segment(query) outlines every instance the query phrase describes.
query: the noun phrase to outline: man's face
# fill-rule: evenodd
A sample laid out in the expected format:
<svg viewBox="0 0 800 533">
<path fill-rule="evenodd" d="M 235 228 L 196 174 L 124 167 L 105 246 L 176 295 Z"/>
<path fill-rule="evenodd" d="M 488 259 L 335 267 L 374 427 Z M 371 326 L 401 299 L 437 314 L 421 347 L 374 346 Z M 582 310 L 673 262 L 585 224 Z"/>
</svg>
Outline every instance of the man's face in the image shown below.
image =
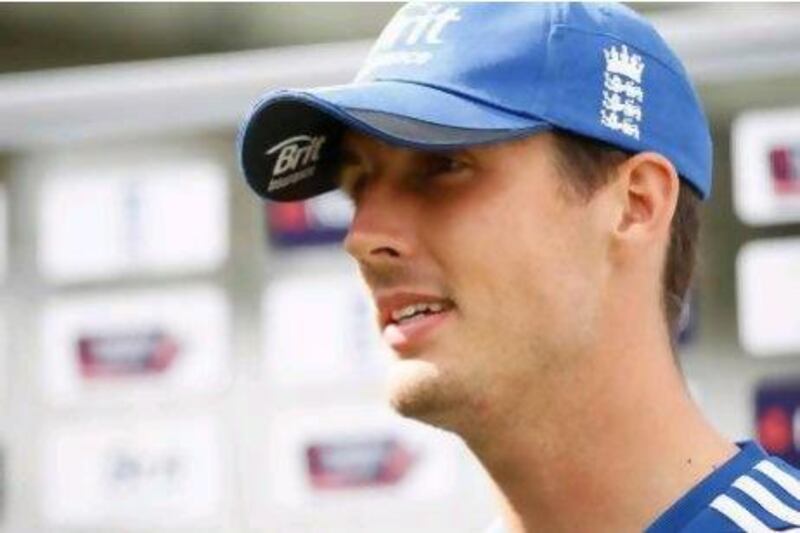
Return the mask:
<svg viewBox="0 0 800 533">
<path fill-rule="evenodd" d="M 341 187 L 355 199 L 355 215 L 344 246 L 356 260 L 378 307 L 378 319 L 383 337 L 397 355 L 391 373 L 390 388 L 391 404 L 401 413 L 463 434 L 488 417 L 507 414 L 518 405 L 545 406 L 552 391 L 574 385 L 563 381 L 592 340 L 608 271 L 607 244 L 603 230 L 607 218 L 593 200 L 588 202 L 572 199 L 554 165 L 553 134 L 543 133 L 521 140 L 445 154 L 423 152 L 394 147 L 364 135 L 350 133 L 345 136 Z"/>
</svg>

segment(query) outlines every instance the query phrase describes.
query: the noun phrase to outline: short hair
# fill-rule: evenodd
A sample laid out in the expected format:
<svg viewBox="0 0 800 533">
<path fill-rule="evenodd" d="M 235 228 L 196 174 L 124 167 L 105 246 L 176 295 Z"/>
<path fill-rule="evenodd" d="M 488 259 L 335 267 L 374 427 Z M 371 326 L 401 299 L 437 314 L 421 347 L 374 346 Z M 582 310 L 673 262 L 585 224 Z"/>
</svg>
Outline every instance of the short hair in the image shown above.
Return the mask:
<svg viewBox="0 0 800 533">
<path fill-rule="evenodd" d="M 699 209 L 700 199 L 697 192 L 681 178 L 676 209 L 671 222 L 670 235 L 666 256 L 661 275 L 662 281 L 662 309 L 673 347 L 679 333 L 681 313 L 694 274 L 699 234 Z M 615 168 L 632 154 L 604 142 L 557 129 L 554 133 L 556 153 L 556 166 L 571 191 L 584 201 L 590 200 L 596 192 L 611 180 Z"/>
</svg>

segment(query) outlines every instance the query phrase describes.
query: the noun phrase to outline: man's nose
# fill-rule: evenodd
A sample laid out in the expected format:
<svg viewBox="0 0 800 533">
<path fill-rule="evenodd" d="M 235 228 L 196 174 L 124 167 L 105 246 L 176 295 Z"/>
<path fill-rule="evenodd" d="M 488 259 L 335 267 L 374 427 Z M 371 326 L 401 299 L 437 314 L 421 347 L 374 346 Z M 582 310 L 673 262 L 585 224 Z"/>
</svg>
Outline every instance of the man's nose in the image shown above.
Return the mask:
<svg viewBox="0 0 800 533">
<path fill-rule="evenodd" d="M 405 195 L 385 182 L 375 182 L 363 188 L 344 242 L 345 250 L 359 262 L 375 262 L 396 260 L 410 256 L 413 250 L 412 235 L 414 224 L 413 206 Z"/>
</svg>

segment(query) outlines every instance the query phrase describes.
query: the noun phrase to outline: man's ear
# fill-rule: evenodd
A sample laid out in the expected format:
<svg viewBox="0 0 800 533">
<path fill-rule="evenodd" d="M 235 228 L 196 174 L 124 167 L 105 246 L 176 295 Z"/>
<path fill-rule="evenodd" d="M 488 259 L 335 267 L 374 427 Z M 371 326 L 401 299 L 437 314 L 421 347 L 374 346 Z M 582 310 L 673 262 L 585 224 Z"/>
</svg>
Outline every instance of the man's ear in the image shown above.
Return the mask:
<svg viewBox="0 0 800 533">
<path fill-rule="evenodd" d="M 676 170 L 669 160 L 656 152 L 642 152 L 627 159 L 618 167 L 616 184 L 619 203 L 619 214 L 615 231 L 616 240 L 620 242 L 643 243 L 663 239 L 662 235 L 668 235 L 672 219 L 677 202 L 680 184 Z"/>
</svg>

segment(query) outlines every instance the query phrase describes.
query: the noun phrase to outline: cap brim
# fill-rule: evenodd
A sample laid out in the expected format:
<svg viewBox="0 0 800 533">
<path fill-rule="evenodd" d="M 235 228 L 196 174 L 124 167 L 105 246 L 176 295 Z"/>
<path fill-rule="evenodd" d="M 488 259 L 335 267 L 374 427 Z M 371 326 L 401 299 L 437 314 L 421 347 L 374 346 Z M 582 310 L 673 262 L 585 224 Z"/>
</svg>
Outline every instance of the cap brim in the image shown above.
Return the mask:
<svg viewBox="0 0 800 533">
<path fill-rule="evenodd" d="M 533 117 L 523 116 L 429 86 L 395 81 L 375 81 L 366 83 L 299 91 L 276 91 L 268 94 L 260 101 L 242 127 L 239 138 L 240 164 L 250 186 L 262 197 L 278 201 L 302 200 L 337 188 L 334 180 L 341 137 L 345 129 L 352 128 L 392 144 L 423 150 L 449 150 L 512 139 L 550 128 L 549 124 Z"/>
</svg>

